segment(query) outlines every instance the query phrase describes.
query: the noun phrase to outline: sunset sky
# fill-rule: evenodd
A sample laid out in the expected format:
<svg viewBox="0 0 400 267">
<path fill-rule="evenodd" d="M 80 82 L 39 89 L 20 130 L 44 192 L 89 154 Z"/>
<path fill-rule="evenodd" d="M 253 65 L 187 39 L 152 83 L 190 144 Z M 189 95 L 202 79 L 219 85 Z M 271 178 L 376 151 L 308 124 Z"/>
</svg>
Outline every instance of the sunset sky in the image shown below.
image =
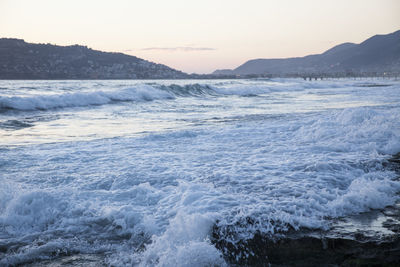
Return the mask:
<svg viewBox="0 0 400 267">
<path fill-rule="evenodd" d="M 275 0 L 204 0 L 200 1 L 180 0 L 157 0 L 139 1 L 117 0 L 112 1 L 52 0 L 0 0 L 0 37 L 21 38 L 28 42 L 63 45 L 80 44 L 99 50 L 126 53 L 191 73 L 210 73 L 216 69 L 235 68 L 249 59 L 260 58 L 274 58 L 300 56 L 322 52 L 339 43 L 348 42 L 358 43 L 375 34 L 386 34 L 400 29 L 400 0 Z"/>
</svg>

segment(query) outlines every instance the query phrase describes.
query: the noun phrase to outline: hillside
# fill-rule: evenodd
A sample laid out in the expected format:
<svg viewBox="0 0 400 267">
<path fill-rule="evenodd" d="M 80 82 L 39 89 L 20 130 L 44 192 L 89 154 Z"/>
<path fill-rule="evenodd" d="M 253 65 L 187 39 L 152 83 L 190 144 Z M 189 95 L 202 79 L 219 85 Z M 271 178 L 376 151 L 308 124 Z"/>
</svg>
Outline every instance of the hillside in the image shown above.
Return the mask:
<svg viewBox="0 0 400 267">
<path fill-rule="evenodd" d="M 80 45 L 64 46 L 60 46 L 48 44 L 36 44 L 28 43 L 20 39 L 1 38 L 0 41 L 0 79 L 157 79 L 180 78 L 187 78 L 188 74 L 173 69 L 161 64 L 157 64 L 132 56 L 120 53 L 112 53 L 97 51 Z"/>
<path fill-rule="evenodd" d="M 248 75 L 253 74 L 290 75 L 316 73 L 337 73 L 344 72 L 367 73 L 400 72 L 400 31 L 385 35 L 376 35 L 359 44 L 347 43 L 341 44 L 334 47 L 321 54 L 307 56 L 303 57 L 280 59 L 256 59 L 248 61 L 233 70 L 216 70 L 214 74 L 221 74 Z"/>
</svg>

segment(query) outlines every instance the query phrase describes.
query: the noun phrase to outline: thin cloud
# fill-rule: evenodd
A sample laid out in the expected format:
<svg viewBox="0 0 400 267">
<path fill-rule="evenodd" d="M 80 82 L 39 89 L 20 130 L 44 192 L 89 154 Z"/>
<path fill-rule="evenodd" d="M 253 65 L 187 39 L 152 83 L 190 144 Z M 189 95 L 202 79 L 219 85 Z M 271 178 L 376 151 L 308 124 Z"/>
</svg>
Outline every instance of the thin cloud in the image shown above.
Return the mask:
<svg viewBox="0 0 400 267">
<path fill-rule="evenodd" d="M 183 46 L 181 47 L 151 47 L 143 48 L 140 50 L 151 51 L 168 51 L 175 52 L 180 51 L 184 52 L 203 51 L 212 51 L 216 50 L 215 48 L 203 47 L 197 47 Z"/>
</svg>

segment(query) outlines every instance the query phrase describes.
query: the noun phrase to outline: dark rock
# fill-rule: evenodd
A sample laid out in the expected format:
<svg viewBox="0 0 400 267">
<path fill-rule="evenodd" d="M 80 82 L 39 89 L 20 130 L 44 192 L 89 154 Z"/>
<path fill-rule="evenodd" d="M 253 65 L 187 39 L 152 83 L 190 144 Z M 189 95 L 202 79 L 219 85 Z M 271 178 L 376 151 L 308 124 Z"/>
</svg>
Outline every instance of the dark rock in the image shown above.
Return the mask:
<svg viewBox="0 0 400 267">
<path fill-rule="evenodd" d="M 255 232 L 251 238 L 241 240 L 239 231 L 254 227 L 257 222 L 254 218 L 245 218 L 241 221 L 231 225 L 222 225 L 217 221 L 212 229 L 211 241 L 222 253 L 227 262 L 233 265 L 248 266 L 368 266 L 400 266 L 400 203 L 396 203 L 381 210 L 376 210 L 332 220 L 330 229 L 325 231 L 313 229 L 302 229 L 296 230 L 284 224 L 273 235 L 259 232 Z M 384 162 L 383 166 L 392 170 L 400 171 L 400 152 L 388 160 Z M 272 224 L 279 226 L 283 222 L 272 222 Z"/>
<path fill-rule="evenodd" d="M 400 240 L 399 236 L 394 236 L 390 238 L 378 241 L 368 241 L 368 238 L 361 233 L 356 234 L 354 239 L 350 239 L 337 237 L 316 236 L 306 231 L 302 234 L 289 235 L 275 239 L 268 235 L 257 233 L 250 239 L 233 243 L 227 238 L 218 235 L 218 228 L 214 228 L 212 241 L 215 245 L 223 254 L 226 260 L 232 264 L 256 266 L 267 266 L 270 264 L 277 266 L 319 266 L 336 265 L 351 266 L 355 263 L 368 266 L 375 264 L 400 264 Z"/>
</svg>

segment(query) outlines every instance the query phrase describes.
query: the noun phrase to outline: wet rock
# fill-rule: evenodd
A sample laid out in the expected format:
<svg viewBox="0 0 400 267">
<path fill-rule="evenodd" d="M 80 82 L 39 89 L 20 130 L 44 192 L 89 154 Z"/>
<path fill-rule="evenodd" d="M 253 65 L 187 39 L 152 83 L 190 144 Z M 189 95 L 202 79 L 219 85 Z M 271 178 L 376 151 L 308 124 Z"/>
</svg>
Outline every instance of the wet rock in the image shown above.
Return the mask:
<svg viewBox="0 0 400 267">
<path fill-rule="evenodd" d="M 213 228 L 211 241 L 222 253 L 227 262 L 233 265 L 258 266 L 400 266 L 400 202 L 381 210 L 374 210 L 360 214 L 332 220 L 330 229 L 326 231 L 311 229 L 301 229 L 297 231 L 287 226 L 285 231 L 279 231 L 273 235 L 257 232 L 249 239 L 241 240 L 235 229 L 241 229 L 252 228 L 255 223 L 254 219 L 248 218 L 234 225 L 222 226 L 217 222 Z M 400 174 L 400 152 L 383 163 L 385 167 Z"/>
<path fill-rule="evenodd" d="M 212 241 L 218 249 L 222 251 L 225 258 L 228 262 L 232 264 L 256 266 L 267 266 L 270 264 L 277 266 L 298 266 L 335 265 L 352 266 L 360 264 L 368 266 L 375 264 L 400 264 L 400 239 L 398 236 L 377 241 L 372 241 L 361 233 L 357 233 L 353 239 L 343 238 L 338 237 L 316 236 L 314 232 L 298 233 L 284 237 L 275 240 L 269 236 L 260 233 L 256 233 L 253 238 L 235 243 L 217 234 L 218 229 L 214 229 Z"/>
</svg>

